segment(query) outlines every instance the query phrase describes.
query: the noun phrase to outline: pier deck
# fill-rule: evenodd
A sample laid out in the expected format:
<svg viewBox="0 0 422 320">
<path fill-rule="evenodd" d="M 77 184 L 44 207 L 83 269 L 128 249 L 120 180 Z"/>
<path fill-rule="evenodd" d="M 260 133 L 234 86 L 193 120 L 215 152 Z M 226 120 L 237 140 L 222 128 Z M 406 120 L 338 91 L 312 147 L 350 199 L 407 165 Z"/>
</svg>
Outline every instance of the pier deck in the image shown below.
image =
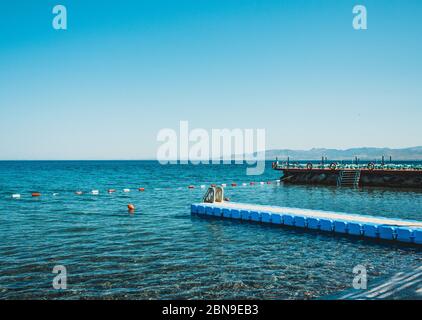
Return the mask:
<svg viewBox="0 0 422 320">
<path fill-rule="evenodd" d="M 405 243 L 422 244 L 422 222 L 416 221 L 352 214 L 315 210 L 297 208 L 270 206 L 228 202 L 222 203 L 197 203 L 191 205 L 191 213 L 200 215 L 259 222 L 277 225 L 283 225 L 307 229 L 319 230 L 329 232 L 400 242 Z"/>
</svg>

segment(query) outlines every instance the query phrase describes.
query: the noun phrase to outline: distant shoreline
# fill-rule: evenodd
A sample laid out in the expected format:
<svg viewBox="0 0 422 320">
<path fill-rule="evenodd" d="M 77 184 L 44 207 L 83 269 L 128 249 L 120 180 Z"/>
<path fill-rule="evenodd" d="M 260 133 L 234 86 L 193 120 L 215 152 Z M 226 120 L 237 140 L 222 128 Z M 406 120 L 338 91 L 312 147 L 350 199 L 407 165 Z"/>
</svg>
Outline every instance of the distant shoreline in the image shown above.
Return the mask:
<svg viewBox="0 0 422 320">
<path fill-rule="evenodd" d="M 330 161 L 354 161 L 357 157 L 359 161 L 364 162 L 381 160 L 383 156 L 386 163 L 388 163 L 391 155 L 392 162 L 402 161 L 411 162 L 422 161 L 422 146 L 414 146 L 416 147 L 396 148 L 398 149 L 390 148 L 366 147 L 343 149 L 313 148 L 308 150 L 280 149 L 271 149 L 265 151 L 265 157 L 266 161 L 273 161 L 277 158 L 281 161 L 289 160 L 302 162 L 311 161 L 321 161 L 322 157 L 326 158 Z M 140 159 L 0 159 L 0 161 L 157 161 L 157 158 L 142 158 Z M 250 154 L 235 154 L 231 155 L 231 159 L 257 160 L 256 153 Z M 208 160 L 222 160 L 214 158 Z M 174 161 L 179 159 L 171 159 Z"/>
<path fill-rule="evenodd" d="M 391 156 L 392 161 L 422 161 L 422 146 L 414 146 L 416 147 L 398 148 L 397 149 L 391 148 L 363 147 L 344 149 L 313 148 L 309 150 L 274 149 L 265 151 L 265 159 L 272 159 L 279 158 L 279 160 L 284 160 L 289 157 L 292 160 L 299 159 L 320 160 L 324 157 L 329 159 L 338 161 L 351 160 L 358 158 L 359 161 L 368 161 L 381 160 L 384 155 L 385 162 L 388 162 Z"/>
<path fill-rule="evenodd" d="M 25 160 L 17 159 L 3 159 L 5 160 L 0 159 L 0 163 L 9 162 L 159 162 L 155 159 L 40 159 L 23 159 Z M 305 163 L 309 162 L 314 163 L 320 163 L 322 159 L 296 159 L 290 157 L 290 162 L 293 163 L 297 162 L 301 163 Z M 422 162 L 422 159 L 406 159 L 394 160 L 393 158 L 392 163 L 397 163 Z M 336 162 L 352 163 L 355 161 L 352 159 L 329 159 L 323 161 Z M 375 160 L 381 163 L 381 159 L 366 158 L 368 159 L 359 159 L 360 163 L 372 162 Z M 280 162 L 285 162 L 288 158 L 282 158 L 278 157 Z M 275 158 L 271 159 L 266 159 L 265 162 L 273 162 Z M 216 163 L 213 165 L 220 165 L 224 164 L 222 159 L 220 163 Z M 184 164 L 177 163 L 176 165 L 188 165 L 192 165 L 192 163 Z M 212 165 L 210 158 L 210 163 L 206 164 L 202 163 L 199 165 Z M 390 161 L 386 158 L 385 162 L 387 165 Z M 235 164 L 235 160 L 233 159 L 231 164 Z M 245 159 L 244 162 L 248 160 L 249 159 Z M 170 165 L 174 165 L 176 164 L 167 164 Z"/>
</svg>

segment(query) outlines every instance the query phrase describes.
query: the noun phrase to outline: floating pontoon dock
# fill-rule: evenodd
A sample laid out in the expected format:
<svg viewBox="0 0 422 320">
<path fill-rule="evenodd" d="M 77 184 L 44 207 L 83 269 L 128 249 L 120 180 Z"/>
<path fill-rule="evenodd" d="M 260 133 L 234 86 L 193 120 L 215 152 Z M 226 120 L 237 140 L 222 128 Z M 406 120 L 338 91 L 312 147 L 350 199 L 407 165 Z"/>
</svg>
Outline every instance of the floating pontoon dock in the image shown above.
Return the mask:
<svg viewBox="0 0 422 320">
<path fill-rule="evenodd" d="M 356 236 L 386 240 L 404 243 L 422 245 L 422 222 L 398 219 L 394 219 L 379 217 L 314 210 L 295 208 L 270 206 L 247 204 L 228 202 L 196 203 L 191 205 L 191 213 L 201 216 L 207 216 L 218 217 L 265 223 L 276 225 L 282 225 L 307 229 L 324 231 L 330 233 L 346 234 Z"/>
</svg>

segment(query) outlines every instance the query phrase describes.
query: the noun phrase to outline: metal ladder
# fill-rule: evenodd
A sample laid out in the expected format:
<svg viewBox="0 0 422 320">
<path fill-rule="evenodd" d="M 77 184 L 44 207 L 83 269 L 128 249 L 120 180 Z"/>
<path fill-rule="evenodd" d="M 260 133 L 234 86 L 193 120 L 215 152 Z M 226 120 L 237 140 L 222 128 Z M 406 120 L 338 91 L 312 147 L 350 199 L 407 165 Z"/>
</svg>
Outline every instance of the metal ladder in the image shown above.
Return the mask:
<svg viewBox="0 0 422 320">
<path fill-rule="evenodd" d="M 359 186 L 360 176 L 360 170 L 347 169 L 345 170 L 340 170 L 339 175 L 337 181 L 337 186 L 340 187 L 357 187 Z"/>
</svg>

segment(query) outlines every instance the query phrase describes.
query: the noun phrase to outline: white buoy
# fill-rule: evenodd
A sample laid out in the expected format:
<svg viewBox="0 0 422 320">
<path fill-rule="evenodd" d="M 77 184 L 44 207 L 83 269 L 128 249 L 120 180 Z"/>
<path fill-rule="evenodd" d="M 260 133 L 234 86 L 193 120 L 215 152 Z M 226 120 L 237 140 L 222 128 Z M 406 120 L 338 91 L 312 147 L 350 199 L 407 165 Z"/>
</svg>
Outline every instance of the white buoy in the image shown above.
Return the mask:
<svg viewBox="0 0 422 320">
<path fill-rule="evenodd" d="M 13 193 L 12 198 L 17 199 L 21 198 L 21 195 L 19 194 L 14 194 Z"/>
<path fill-rule="evenodd" d="M 247 184 L 246 183 L 242 183 L 242 186 L 247 186 Z"/>
<path fill-rule="evenodd" d="M 203 189 L 207 186 L 204 185 L 201 185 L 200 188 Z"/>
<path fill-rule="evenodd" d="M 93 190 L 92 189 L 91 194 L 96 195 L 100 194 L 99 193 L 99 190 Z"/>
<path fill-rule="evenodd" d="M 57 196 L 59 194 L 57 193 L 53 193 L 53 196 Z"/>
<path fill-rule="evenodd" d="M 260 185 L 264 185 L 264 182 L 260 182 Z"/>
<path fill-rule="evenodd" d="M 228 185 L 224 183 L 223 182 L 222 187 L 226 187 Z"/>
<path fill-rule="evenodd" d="M 127 193 L 130 192 L 130 189 L 123 189 L 123 192 Z"/>
</svg>

